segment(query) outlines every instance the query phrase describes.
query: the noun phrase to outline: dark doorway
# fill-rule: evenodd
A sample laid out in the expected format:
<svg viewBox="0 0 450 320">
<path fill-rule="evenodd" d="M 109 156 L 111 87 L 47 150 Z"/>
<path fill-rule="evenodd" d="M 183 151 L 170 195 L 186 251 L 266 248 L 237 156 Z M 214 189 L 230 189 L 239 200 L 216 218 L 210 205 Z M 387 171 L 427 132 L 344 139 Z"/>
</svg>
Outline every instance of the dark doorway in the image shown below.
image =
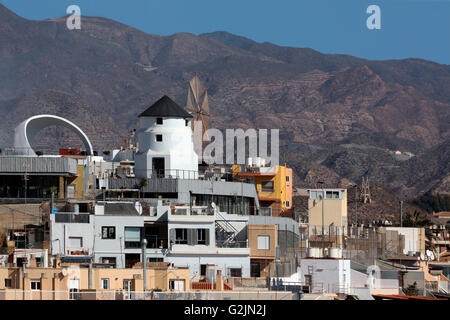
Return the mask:
<svg viewBox="0 0 450 320">
<path fill-rule="evenodd" d="M 251 271 L 250 269 L 251 273 L 251 277 L 260 277 L 260 262 L 251 262 Z"/>
<path fill-rule="evenodd" d="M 135 263 L 140 262 L 140 254 L 125 254 L 125 268 L 131 268 L 133 267 Z"/>
<path fill-rule="evenodd" d="M 164 177 L 165 169 L 165 159 L 163 158 L 152 158 L 152 175 L 155 176 L 160 177 Z"/>
<path fill-rule="evenodd" d="M 200 275 L 202 276 L 206 276 L 206 272 L 207 266 L 206 264 L 201 264 L 200 267 Z"/>
<path fill-rule="evenodd" d="M 27 258 L 18 258 L 16 259 L 17 267 L 21 268 L 25 263 L 26 266 L 27 262 Z"/>
</svg>

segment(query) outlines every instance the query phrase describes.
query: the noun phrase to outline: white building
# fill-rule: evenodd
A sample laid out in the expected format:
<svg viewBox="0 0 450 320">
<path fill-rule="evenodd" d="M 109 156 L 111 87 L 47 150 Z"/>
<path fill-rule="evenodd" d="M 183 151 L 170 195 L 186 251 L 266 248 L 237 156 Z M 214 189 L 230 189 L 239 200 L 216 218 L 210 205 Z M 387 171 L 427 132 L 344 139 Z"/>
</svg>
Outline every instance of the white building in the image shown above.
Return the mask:
<svg viewBox="0 0 450 320">
<path fill-rule="evenodd" d="M 139 115 L 140 121 L 140 128 L 138 132 L 139 150 L 136 154 L 135 159 L 135 174 L 137 178 L 165 177 L 192 178 L 194 179 L 198 177 L 198 157 L 194 150 L 193 135 L 191 127 L 191 120 L 192 116 L 184 110 L 168 97 L 164 96 Z"/>
<path fill-rule="evenodd" d="M 351 285 L 351 269 L 350 260 L 346 259 L 334 259 L 330 258 L 322 259 L 313 258 L 309 259 L 301 259 L 300 266 L 300 281 L 311 287 L 311 293 L 349 293 Z"/>
<path fill-rule="evenodd" d="M 403 254 L 407 255 L 420 253 L 425 254 L 425 228 L 403 227 L 386 227 L 386 231 L 395 231 L 404 237 L 404 243 Z"/>
<path fill-rule="evenodd" d="M 146 254 L 147 262 L 171 262 L 176 267 L 189 267 L 192 276 L 205 276 L 208 266 L 213 265 L 225 275 L 250 277 L 250 250 L 247 239 L 248 216 L 230 215 L 218 212 L 211 208 L 196 206 L 165 206 L 159 201 L 158 205 L 144 210 L 132 202 L 98 202 L 95 208 L 95 214 L 83 213 L 57 213 L 51 215 L 51 229 L 52 255 L 61 257 L 63 261 L 73 261 L 101 263 L 108 263 L 118 268 L 131 267 L 137 262 L 142 262 L 141 240 L 145 238 L 147 242 Z M 232 231 L 226 228 L 230 228 L 239 236 L 231 238 L 225 237 Z"/>
</svg>

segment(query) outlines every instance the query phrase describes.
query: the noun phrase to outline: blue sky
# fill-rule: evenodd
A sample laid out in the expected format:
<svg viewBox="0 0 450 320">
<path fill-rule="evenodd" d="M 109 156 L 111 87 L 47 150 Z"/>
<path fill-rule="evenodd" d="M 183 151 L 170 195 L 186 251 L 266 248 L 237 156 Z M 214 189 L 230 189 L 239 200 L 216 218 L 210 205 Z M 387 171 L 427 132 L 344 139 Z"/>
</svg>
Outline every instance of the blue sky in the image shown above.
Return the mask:
<svg viewBox="0 0 450 320">
<path fill-rule="evenodd" d="M 450 65 L 450 0 L 391 0 L 385 1 L 345 0 L 178 0 L 0 0 L 1 3 L 24 18 L 36 20 L 65 16 L 68 5 L 76 4 L 80 6 L 82 15 L 107 17 L 152 34 L 168 35 L 178 32 L 187 32 L 195 34 L 217 31 L 226 31 L 247 37 L 259 42 L 267 41 L 280 45 L 298 47 L 308 47 L 326 53 L 342 53 L 370 59 L 387 59 L 420 58 Z M 367 7 L 373 4 L 381 7 L 381 30 L 367 30 L 366 21 L 369 16 L 366 12 Z"/>
</svg>

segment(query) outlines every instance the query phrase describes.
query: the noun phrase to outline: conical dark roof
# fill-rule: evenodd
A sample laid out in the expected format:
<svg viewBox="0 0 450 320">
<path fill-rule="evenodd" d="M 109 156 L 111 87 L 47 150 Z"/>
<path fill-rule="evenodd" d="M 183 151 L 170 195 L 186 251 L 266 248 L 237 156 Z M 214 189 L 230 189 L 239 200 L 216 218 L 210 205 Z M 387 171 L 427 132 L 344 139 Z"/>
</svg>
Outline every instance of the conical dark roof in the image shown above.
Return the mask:
<svg viewBox="0 0 450 320">
<path fill-rule="evenodd" d="M 166 95 L 165 95 L 144 111 L 137 117 L 171 117 L 188 118 L 192 118 L 192 116 Z"/>
</svg>

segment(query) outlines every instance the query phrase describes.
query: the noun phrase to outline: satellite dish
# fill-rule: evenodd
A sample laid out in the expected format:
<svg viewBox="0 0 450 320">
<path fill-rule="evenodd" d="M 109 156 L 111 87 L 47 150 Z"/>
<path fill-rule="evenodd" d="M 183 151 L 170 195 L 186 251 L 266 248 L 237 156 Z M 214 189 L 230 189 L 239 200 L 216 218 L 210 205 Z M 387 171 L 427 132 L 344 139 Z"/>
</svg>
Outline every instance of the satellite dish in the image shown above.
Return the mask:
<svg viewBox="0 0 450 320">
<path fill-rule="evenodd" d="M 65 269 L 62 269 L 62 274 L 64 277 L 68 275 L 68 273 L 67 269 L 63 268 Z"/>
<path fill-rule="evenodd" d="M 216 208 L 216 204 L 213 202 L 211 202 L 211 208 L 215 209 Z"/>
</svg>

